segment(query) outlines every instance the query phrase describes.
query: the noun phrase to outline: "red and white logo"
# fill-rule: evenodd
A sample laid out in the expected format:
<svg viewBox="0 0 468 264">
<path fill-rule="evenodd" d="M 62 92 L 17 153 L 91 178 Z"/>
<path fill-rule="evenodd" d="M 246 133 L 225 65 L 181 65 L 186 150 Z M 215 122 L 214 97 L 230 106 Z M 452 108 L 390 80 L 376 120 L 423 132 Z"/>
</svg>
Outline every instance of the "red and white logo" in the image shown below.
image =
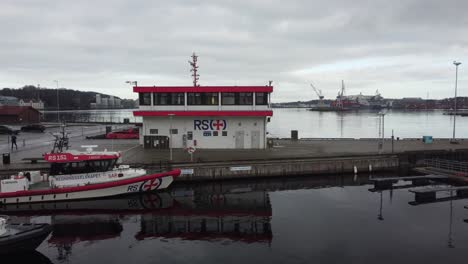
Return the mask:
<svg viewBox="0 0 468 264">
<path fill-rule="evenodd" d="M 162 179 L 158 178 L 156 179 L 154 179 L 148 180 L 142 183 L 142 184 L 140 187 L 140 191 L 145 192 L 147 192 L 155 190 L 161 185 L 162 181 Z"/>
</svg>

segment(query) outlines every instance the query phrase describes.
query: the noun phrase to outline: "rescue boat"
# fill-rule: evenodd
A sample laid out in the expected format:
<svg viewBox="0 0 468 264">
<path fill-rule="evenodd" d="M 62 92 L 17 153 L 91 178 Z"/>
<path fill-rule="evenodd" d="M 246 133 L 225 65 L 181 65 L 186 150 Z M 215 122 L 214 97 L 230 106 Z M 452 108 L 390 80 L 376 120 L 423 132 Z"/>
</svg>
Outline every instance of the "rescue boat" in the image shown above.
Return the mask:
<svg viewBox="0 0 468 264">
<path fill-rule="evenodd" d="M 127 165 L 116 165 L 122 156 L 119 152 L 111 151 L 94 151 L 95 146 L 81 146 L 87 149 L 83 151 L 68 150 L 68 138 L 64 130 L 60 135 L 56 135 L 56 140 L 52 152 L 44 154 L 44 160 L 51 163 L 50 174 L 42 174 L 38 171 L 21 172 L 7 179 L 0 181 L 0 204 L 13 204 L 62 201 L 98 198 L 129 194 L 149 192 L 167 188 L 180 173 L 178 169 L 153 173 L 149 173 L 144 169 L 131 167 Z"/>
</svg>

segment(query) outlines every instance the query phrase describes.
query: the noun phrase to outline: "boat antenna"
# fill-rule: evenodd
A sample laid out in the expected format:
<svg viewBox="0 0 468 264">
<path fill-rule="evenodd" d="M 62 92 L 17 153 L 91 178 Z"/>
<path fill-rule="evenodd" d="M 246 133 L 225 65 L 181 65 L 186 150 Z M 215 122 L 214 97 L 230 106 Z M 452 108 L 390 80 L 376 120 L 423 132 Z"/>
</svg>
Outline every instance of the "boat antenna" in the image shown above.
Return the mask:
<svg viewBox="0 0 468 264">
<path fill-rule="evenodd" d="M 195 87 L 200 86 L 198 83 L 199 77 L 198 70 L 199 66 L 197 65 L 197 61 L 198 57 L 195 53 L 194 51 L 191 57 L 192 59 L 192 61 L 188 61 L 188 62 L 192 68 L 191 68 L 190 72 L 192 72 L 193 82 L 193 86 Z"/>
</svg>

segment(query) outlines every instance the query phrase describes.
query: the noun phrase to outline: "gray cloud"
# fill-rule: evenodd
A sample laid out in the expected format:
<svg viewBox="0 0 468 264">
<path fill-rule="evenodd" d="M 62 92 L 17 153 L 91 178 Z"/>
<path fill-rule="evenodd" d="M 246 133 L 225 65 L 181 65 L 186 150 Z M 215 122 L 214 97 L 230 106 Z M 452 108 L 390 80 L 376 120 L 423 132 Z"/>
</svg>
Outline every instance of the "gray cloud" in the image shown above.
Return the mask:
<svg viewBox="0 0 468 264">
<path fill-rule="evenodd" d="M 187 61 L 194 50 L 199 54 L 201 83 L 207 85 L 262 85 L 274 79 L 275 89 L 273 100 L 278 101 L 301 100 L 316 98 L 307 84 L 311 81 L 329 97 L 335 97 L 343 78 L 349 93 L 372 93 L 378 89 L 385 97 L 424 96 L 429 92 L 430 97 L 452 97 L 455 67 L 451 64 L 454 59 L 467 63 L 460 66 L 460 95 L 468 95 L 468 79 L 464 67 L 468 67 L 468 17 L 464 14 L 468 7 L 468 2 L 463 0 L 349 1 L 260 1 L 142 1 L 28 1 L 2 0 L 0 4 L 0 56 L 2 63 L 0 69 L 0 87 L 19 87 L 25 84 L 39 84 L 52 87 L 54 78 L 60 80 L 61 86 L 84 90 L 94 90 L 126 97 L 135 97 L 124 81 L 137 79 L 141 85 L 191 85 Z"/>
</svg>

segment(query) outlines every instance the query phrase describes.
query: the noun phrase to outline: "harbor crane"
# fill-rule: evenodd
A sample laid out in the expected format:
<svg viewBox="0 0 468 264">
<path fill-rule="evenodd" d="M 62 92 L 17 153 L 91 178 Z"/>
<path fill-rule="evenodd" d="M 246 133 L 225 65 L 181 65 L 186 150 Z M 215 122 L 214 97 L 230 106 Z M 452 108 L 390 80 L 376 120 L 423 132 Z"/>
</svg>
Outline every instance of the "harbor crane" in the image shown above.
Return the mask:
<svg viewBox="0 0 468 264">
<path fill-rule="evenodd" d="M 323 101 L 324 97 L 322 93 L 322 90 L 317 89 L 312 83 L 310 85 L 313 89 L 319 98 L 319 105 L 323 105 Z"/>
</svg>

